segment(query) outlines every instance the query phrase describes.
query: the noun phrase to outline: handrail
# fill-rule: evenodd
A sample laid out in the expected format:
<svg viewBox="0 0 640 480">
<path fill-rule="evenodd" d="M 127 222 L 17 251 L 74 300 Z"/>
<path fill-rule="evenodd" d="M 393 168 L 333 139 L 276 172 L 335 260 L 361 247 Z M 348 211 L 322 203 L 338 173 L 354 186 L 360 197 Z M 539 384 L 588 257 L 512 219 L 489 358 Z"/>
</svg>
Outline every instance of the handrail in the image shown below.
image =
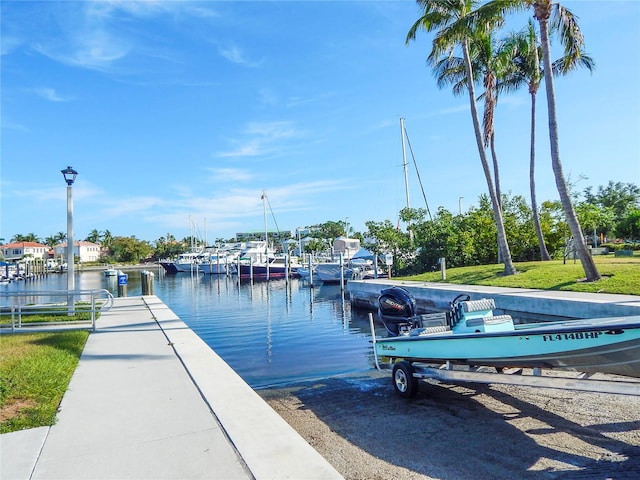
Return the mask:
<svg viewBox="0 0 640 480">
<path fill-rule="evenodd" d="M 113 295 L 105 289 L 97 290 L 63 290 L 0 292 L 0 332 L 10 326 L 11 332 L 22 331 L 47 331 L 90 328 L 94 332 L 97 316 L 101 313 L 107 311 L 112 307 L 114 302 Z M 37 316 L 61 317 L 61 320 L 36 321 L 32 319 Z M 10 322 L 3 322 L 4 318 L 10 316 Z M 66 313 L 66 317 L 61 314 Z"/>
</svg>

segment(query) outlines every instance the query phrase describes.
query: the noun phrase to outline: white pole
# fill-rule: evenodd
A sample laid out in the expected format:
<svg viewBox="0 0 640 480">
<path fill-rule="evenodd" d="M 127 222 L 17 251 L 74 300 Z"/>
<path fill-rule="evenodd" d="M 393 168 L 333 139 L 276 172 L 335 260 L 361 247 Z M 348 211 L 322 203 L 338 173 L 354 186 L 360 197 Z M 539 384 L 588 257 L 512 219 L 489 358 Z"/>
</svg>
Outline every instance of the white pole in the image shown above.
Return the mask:
<svg viewBox="0 0 640 480">
<path fill-rule="evenodd" d="M 404 118 L 402 117 L 400 118 L 401 128 L 401 136 L 402 146 L 403 164 L 405 184 L 406 202 L 406 207 L 410 208 L 409 184 L 408 181 L 408 166 L 406 158 L 405 137 L 405 133 Z"/>
<path fill-rule="evenodd" d="M 73 224 L 73 210 L 72 185 L 67 184 L 67 189 L 67 289 L 69 294 L 68 299 L 68 315 L 73 315 L 74 305 L 74 299 L 72 293 L 75 289 L 74 266 L 74 253 Z"/>
<path fill-rule="evenodd" d="M 269 259 L 268 252 L 269 248 L 268 241 L 268 230 L 267 226 L 266 205 L 266 193 L 263 189 L 262 195 L 263 205 L 263 214 L 265 234 L 265 251 L 266 273 L 266 280 L 269 281 Z"/>
<path fill-rule="evenodd" d="M 404 118 L 402 117 L 400 118 L 401 128 L 401 133 L 402 149 L 403 161 L 404 177 L 405 181 L 406 203 L 406 208 L 409 209 L 410 207 L 409 183 L 408 178 L 408 165 L 406 157 L 405 140 L 405 133 Z M 408 228 L 409 235 L 411 243 L 413 241 L 413 232 L 409 221 Z"/>
<path fill-rule="evenodd" d="M 379 365 L 376 346 L 376 337 L 374 323 L 373 316 L 372 312 L 368 314 L 370 325 L 370 327 L 372 335 L 372 340 L 374 355 L 374 360 L 375 366 L 377 370 L 381 370 L 380 366 Z"/>
</svg>

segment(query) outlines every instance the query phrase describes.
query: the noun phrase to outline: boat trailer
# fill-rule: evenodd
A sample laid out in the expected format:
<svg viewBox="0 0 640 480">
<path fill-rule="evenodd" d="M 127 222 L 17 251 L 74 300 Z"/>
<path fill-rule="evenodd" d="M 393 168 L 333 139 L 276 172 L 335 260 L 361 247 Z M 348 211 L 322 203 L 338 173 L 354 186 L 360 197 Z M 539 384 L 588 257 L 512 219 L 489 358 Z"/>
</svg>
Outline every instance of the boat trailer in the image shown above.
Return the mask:
<svg viewBox="0 0 640 480">
<path fill-rule="evenodd" d="M 513 368 L 497 370 L 493 367 L 482 366 L 456 365 L 447 359 L 442 365 L 413 362 L 409 359 L 380 363 L 376 349 L 376 338 L 373 314 L 369 313 L 375 364 L 376 369 L 380 371 L 392 370 L 392 380 L 394 388 L 397 394 L 404 398 L 412 398 L 417 394 L 419 379 L 436 379 L 440 381 L 451 383 L 463 383 L 468 382 L 490 384 L 501 384 L 580 391 L 640 396 L 640 381 L 626 381 L 589 378 L 594 374 L 580 373 L 575 377 L 561 376 L 545 374 L 544 369 L 538 367 L 528 368 Z"/>
</svg>

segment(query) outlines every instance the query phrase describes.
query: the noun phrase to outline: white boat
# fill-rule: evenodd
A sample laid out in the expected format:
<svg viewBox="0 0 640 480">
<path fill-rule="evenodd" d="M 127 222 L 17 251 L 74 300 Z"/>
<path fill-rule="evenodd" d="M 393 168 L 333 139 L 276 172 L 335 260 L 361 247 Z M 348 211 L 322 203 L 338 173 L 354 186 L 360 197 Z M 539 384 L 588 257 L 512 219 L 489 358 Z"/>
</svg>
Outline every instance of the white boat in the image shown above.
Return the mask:
<svg viewBox="0 0 640 480">
<path fill-rule="evenodd" d="M 345 282 L 352 279 L 361 279 L 376 278 L 377 272 L 372 261 L 361 258 L 359 259 L 352 259 L 347 262 L 333 262 L 319 263 L 314 267 L 313 272 L 314 276 L 324 283 L 340 283 L 341 273 Z"/>
<path fill-rule="evenodd" d="M 341 280 L 341 275 L 345 282 L 352 278 L 355 271 L 343 263 L 337 262 L 327 262 L 325 263 L 320 263 L 316 265 L 313 271 L 314 278 L 316 278 L 323 283 L 339 283 Z"/>
<path fill-rule="evenodd" d="M 212 254 L 205 260 L 199 263 L 200 270 L 205 274 L 223 274 L 221 275 L 235 273 L 237 269 L 235 263 L 238 253 L 234 254 L 225 254 L 220 253 L 216 254 Z"/>
<path fill-rule="evenodd" d="M 200 271 L 200 264 L 208 261 L 210 253 L 206 252 L 204 248 L 202 248 L 195 251 L 179 254 L 176 260 L 162 260 L 159 262 L 166 272 L 171 274 L 183 272 L 190 273 Z"/>
<path fill-rule="evenodd" d="M 118 271 L 114 266 L 110 265 L 104 270 L 104 275 L 107 277 L 117 276 L 118 275 Z"/>
<path fill-rule="evenodd" d="M 407 378 L 412 376 L 412 363 L 441 364 L 494 367 L 499 371 L 512 367 L 547 369 L 580 372 L 590 375 L 597 373 L 613 374 L 640 378 L 640 316 L 586 319 L 518 324 L 508 315 L 494 315 L 494 299 L 469 300 L 457 298 L 452 303 L 452 311 L 434 314 L 416 315 L 415 301 L 408 291 L 400 287 L 393 287 L 382 291 L 379 300 L 379 316 L 390 336 L 385 338 L 374 338 L 375 355 L 395 360 L 402 359 L 394 368 L 394 376 L 400 394 L 412 394 L 412 382 L 407 383 Z M 637 393 L 640 394 L 640 384 L 636 384 Z"/>
<path fill-rule="evenodd" d="M 241 264 L 247 264 L 251 263 L 258 264 L 273 260 L 275 256 L 274 250 L 268 246 L 266 241 L 258 240 L 244 242 L 244 247 L 241 251 L 237 260 L 239 259 Z"/>
</svg>

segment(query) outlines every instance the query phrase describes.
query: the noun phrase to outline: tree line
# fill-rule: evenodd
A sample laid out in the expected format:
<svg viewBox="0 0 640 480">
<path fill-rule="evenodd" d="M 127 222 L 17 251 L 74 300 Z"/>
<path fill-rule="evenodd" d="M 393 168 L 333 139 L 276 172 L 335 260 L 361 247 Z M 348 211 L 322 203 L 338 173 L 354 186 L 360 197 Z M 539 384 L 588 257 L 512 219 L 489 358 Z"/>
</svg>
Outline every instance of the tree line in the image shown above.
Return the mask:
<svg viewBox="0 0 640 480">
<path fill-rule="evenodd" d="M 413 242 L 407 231 L 401 231 L 389 221 L 366 223 L 368 230 L 363 237 L 376 240 L 365 243 L 367 247 L 378 253 L 394 252 L 394 269 L 401 274 L 416 274 L 437 269 L 441 258 L 446 258 L 447 266 L 454 267 L 500 263 L 497 245 L 497 230 L 490 199 L 484 194 L 479 197 L 478 205 L 470 207 L 466 213 L 455 214 L 441 207 L 432 218 L 427 220 L 425 209 L 405 209 L 400 212 L 401 219 L 411 222 L 410 227 L 413 232 Z M 640 249 L 640 189 L 637 185 L 611 182 L 606 186 L 598 188 L 595 192 L 590 186 L 580 195 L 572 194 L 577 216 L 584 229 L 583 236 L 588 247 L 598 247 Z M 513 261 L 518 262 L 547 260 L 541 256 L 531 208 L 523 196 L 502 194 L 501 205 L 506 238 L 509 243 Z M 543 201 L 539 211 L 539 226 L 545 241 L 545 247 L 550 259 L 563 259 L 576 253 L 571 230 L 566 220 L 564 209 L 559 201 Z"/>
<path fill-rule="evenodd" d="M 358 233 L 344 221 L 331 221 L 309 226 L 312 238 L 306 244 L 305 253 L 320 253 L 330 251 L 332 240 L 342 235 L 360 239 L 363 246 L 378 254 L 394 253 L 394 271 L 404 274 L 420 273 L 438 268 L 438 259 L 445 257 L 450 267 L 498 263 L 497 230 L 491 202 L 487 195 L 480 195 L 477 205 L 471 206 L 467 212 L 455 214 L 442 207 L 428 220 L 425 209 L 402 209 L 398 217 L 409 226 L 403 230 L 391 220 L 365 222 L 366 230 Z M 633 245 L 628 248 L 640 248 L 640 187 L 634 184 L 610 181 L 606 186 L 588 187 L 581 193 L 572 193 L 573 202 L 587 242 L 593 246 L 600 246 L 601 240 L 619 239 Z M 169 233 L 151 242 L 133 237 L 115 236 L 108 230 L 101 231 L 94 229 L 84 240 L 102 245 L 104 253 L 101 263 L 137 263 L 145 259 L 155 260 L 174 257 L 203 242 L 193 237 L 186 237 L 181 240 Z M 505 233 L 511 248 L 511 254 L 515 262 L 542 260 L 530 206 L 521 195 L 502 195 L 502 205 Z M 559 201 L 543 201 L 539 213 L 539 221 L 549 258 L 562 258 L 566 255 L 571 232 L 564 215 L 564 211 Z M 42 241 L 35 233 L 13 235 L 11 242 L 38 242 L 53 246 L 65 241 L 66 235 L 61 232 Z M 236 242 L 235 238 L 226 240 L 219 238 L 216 242 Z"/>
</svg>

